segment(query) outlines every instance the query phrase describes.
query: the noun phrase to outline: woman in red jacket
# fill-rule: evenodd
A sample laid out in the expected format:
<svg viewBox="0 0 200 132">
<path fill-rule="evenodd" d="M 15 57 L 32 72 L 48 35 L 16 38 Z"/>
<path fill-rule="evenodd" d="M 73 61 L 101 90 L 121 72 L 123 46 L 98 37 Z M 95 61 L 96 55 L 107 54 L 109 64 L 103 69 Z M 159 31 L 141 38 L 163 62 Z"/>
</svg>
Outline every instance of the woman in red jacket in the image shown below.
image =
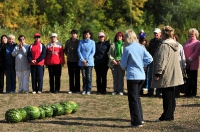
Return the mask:
<svg viewBox="0 0 200 132">
<path fill-rule="evenodd" d="M 56 33 L 52 33 L 50 37 L 51 38 L 51 42 L 46 46 L 46 52 L 45 63 L 46 67 L 48 67 L 49 74 L 50 92 L 53 93 L 58 93 L 60 90 L 60 81 L 61 73 L 61 69 L 64 65 L 65 62 L 64 57 L 63 47 L 61 43 L 57 41 L 57 35 Z"/>
</svg>

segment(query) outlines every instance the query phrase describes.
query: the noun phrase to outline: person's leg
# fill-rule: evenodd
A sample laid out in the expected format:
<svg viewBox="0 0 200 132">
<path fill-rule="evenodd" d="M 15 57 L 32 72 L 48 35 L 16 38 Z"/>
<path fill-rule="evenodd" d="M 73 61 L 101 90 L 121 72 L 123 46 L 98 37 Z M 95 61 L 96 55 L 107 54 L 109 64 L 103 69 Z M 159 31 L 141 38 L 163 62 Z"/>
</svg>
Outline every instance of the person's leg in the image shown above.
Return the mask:
<svg viewBox="0 0 200 132">
<path fill-rule="evenodd" d="M 36 70 L 37 72 L 37 67 L 35 66 L 31 66 L 31 76 L 32 84 L 32 88 L 33 92 L 36 92 L 36 89 L 37 85 L 36 87 L 37 81 L 37 74 Z"/>
<path fill-rule="evenodd" d="M 107 64 L 103 64 L 102 67 L 102 88 L 101 86 L 102 90 L 101 92 L 104 94 L 106 93 L 107 83 L 107 76 L 108 68 Z"/>
<path fill-rule="evenodd" d="M 181 85 L 177 86 L 175 86 L 175 97 L 178 98 L 180 97 L 180 87 Z"/>
<path fill-rule="evenodd" d="M 16 75 L 18 79 L 19 88 L 18 92 L 21 93 L 23 92 L 23 71 L 16 71 Z"/>
<path fill-rule="evenodd" d="M 16 66 L 12 65 L 11 72 L 11 89 L 12 93 L 15 93 L 16 89 L 16 74 L 15 67 Z"/>
<path fill-rule="evenodd" d="M 67 61 L 68 68 L 69 82 L 69 91 L 74 91 L 72 92 L 76 91 L 73 89 L 75 89 L 74 82 L 74 71 L 75 73 L 74 69 L 75 71 L 74 67 L 75 69 L 73 62 L 71 62 Z"/>
<path fill-rule="evenodd" d="M 94 67 L 90 66 L 89 66 L 88 65 L 86 74 L 87 78 L 87 92 L 90 92 L 92 88 L 92 68 Z"/>
<path fill-rule="evenodd" d="M 10 65 L 6 65 L 6 72 L 5 70 L 6 76 L 6 93 L 10 93 L 11 91 L 11 75 L 12 77 L 11 72 L 11 66 Z"/>
<path fill-rule="evenodd" d="M 1 67 L 0 74 L 0 93 L 3 93 L 4 85 L 4 71 L 3 69 L 2 71 L 3 67 Z"/>
<path fill-rule="evenodd" d="M 29 82 L 30 70 L 26 70 L 24 71 L 23 72 L 23 86 L 24 92 L 29 92 Z"/>
<path fill-rule="evenodd" d="M 169 120 L 167 121 L 173 120 L 174 116 L 173 114 L 175 109 L 175 100 L 174 91 L 174 87 L 170 87 L 168 88 L 164 88 L 160 89 L 162 90 L 163 106 L 163 112 L 160 118 L 158 119 L 162 121 L 165 120 Z"/>
<path fill-rule="evenodd" d="M 54 66 L 55 65 L 48 65 L 49 79 L 50 92 L 54 93 L 55 91 L 54 78 L 54 72 L 56 72 L 58 71 L 55 71 Z"/>
<path fill-rule="evenodd" d="M 55 70 L 54 68 L 55 72 L 54 70 L 55 76 L 55 89 L 58 93 L 60 90 L 60 83 L 61 71 L 62 67 L 61 69 L 61 65 L 55 65 Z"/>
<path fill-rule="evenodd" d="M 75 76 L 75 92 L 80 92 L 80 66 L 78 66 L 78 62 L 72 62 L 74 63 L 73 66 L 74 64 Z"/>
<path fill-rule="evenodd" d="M 116 64 L 115 66 L 114 64 L 113 69 L 111 69 L 113 78 L 113 82 L 114 92 L 118 92 L 117 89 L 118 91 L 117 87 L 118 89 L 118 72 Z"/>
<path fill-rule="evenodd" d="M 119 72 L 118 77 L 118 92 L 124 93 L 122 92 L 124 92 L 124 77 L 125 71 L 123 70 L 122 69 L 119 65 L 118 68 L 118 74 Z"/>
<path fill-rule="evenodd" d="M 37 66 L 38 82 L 38 93 L 39 91 L 42 92 L 43 82 L 44 69 L 43 68 L 45 67 L 41 66 Z"/>
<path fill-rule="evenodd" d="M 83 87 L 83 91 L 86 92 L 87 88 L 86 90 L 87 85 L 86 87 L 87 82 L 86 73 L 86 67 L 82 66 L 80 67 L 81 69 L 82 75 Z"/>
<path fill-rule="evenodd" d="M 191 70 L 191 77 L 192 81 L 191 88 L 191 94 L 192 96 L 196 96 L 197 94 L 197 81 L 198 71 L 196 70 Z"/>
<path fill-rule="evenodd" d="M 148 83 L 147 81 L 148 85 L 148 95 L 150 95 L 150 96 L 154 94 L 154 88 L 151 87 L 152 75 L 153 62 L 151 62 L 148 66 L 148 73 L 147 71 L 148 75 Z"/>
<path fill-rule="evenodd" d="M 138 85 L 141 82 L 138 80 L 127 80 L 127 84 L 128 94 L 129 107 L 131 118 L 131 123 L 133 126 L 142 125 L 142 120 L 143 122 L 141 110 L 143 108 L 139 106 L 142 105 L 139 103 L 141 103 L 139 99 L 138 101 L 139 97 L 139 91 L 140 89 Z"/>
<path fill-rule="evenodd" d="M 100 65 L 95 65 L 94 68 L 96 72 L 96 80 L 97 92 L 100 93 L 102 92 L 102 84 L 101 80 L 102 68 L 101 70 L 102 66 Z"/>
</svg>

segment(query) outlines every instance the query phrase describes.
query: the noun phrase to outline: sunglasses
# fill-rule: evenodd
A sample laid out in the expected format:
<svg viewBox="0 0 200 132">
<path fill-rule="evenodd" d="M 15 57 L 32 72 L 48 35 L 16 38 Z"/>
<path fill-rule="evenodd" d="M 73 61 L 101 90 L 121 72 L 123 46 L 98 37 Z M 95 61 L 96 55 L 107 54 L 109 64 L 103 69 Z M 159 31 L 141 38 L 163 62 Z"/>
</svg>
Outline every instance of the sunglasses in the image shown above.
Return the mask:
<svg viewBox="0 0 200 132">
<path fill-rule="evenodd" d="M 33 38 L 40 38 L 40 36 L 36 36 Z"/>
</svg>

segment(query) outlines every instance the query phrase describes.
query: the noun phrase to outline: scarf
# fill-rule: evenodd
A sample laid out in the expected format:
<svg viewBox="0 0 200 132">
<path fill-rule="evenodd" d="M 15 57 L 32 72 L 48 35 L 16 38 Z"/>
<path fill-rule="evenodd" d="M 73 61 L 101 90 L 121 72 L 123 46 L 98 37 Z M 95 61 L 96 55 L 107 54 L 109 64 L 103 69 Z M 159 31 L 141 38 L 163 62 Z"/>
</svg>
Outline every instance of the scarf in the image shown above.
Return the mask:
<svg viewBox="0 0 200 132">
<path fill-rule="evenodd" d="M 121 51 L 122 47 L 122 42 L 123 44 L 122 40 L 115 42 L 115 49 L 114 53 L 115 57 L 115 61 L 116 59 L 117 61 L 121 59 L 122 53 L 122 49 Z"/>
</svg>

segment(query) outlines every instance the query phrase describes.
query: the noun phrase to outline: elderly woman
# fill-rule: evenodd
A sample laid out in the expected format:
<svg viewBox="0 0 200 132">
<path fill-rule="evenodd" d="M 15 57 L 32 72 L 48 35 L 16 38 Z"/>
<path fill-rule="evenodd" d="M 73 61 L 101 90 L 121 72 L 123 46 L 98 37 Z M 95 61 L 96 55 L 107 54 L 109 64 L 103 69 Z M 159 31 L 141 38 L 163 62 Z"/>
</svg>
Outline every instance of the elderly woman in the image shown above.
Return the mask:
<svg viewBox="0 0 200 132">
<path fill-rule="evenodd" d="M 141 103 L 139 95 L 140 91 L 141 88 L 145 80 L 145 74 L 144 67 L 145 67 L 153 61 L 153 59 L 152 57 L 147 50 L 140 45 L 137 41 L 137 37 L 134 31 L 130 29 L 125 32 L 125 40 L 127 41 L 128 45 L 128 46 L 124 48 L 124 51 L 122 56 L 120 65 L 123 70 L 126 70 L 127 74 L 126 76 L 127 80 L 128 97 L 130 113 L 131 117 L 131 122 L 130 126 L 137 127 L 142 127 L 143 119 L 143 115 Z"/>
<path fill-rule="evenodd" d="M 123 95 L 124 89 L 124 77 L 125 71 L 121 69 L 120 64 L 121 58 L 123 51 L 124 46 L 125 46 L 124 41 L 124 39 L 125 41 L 124 36 L 122 32 L 119 32 L 115 35 L 114 42 L 110 47 L 108 54 L 109 60 L 108 65 L 111 70 L 112 70 L 113 80 L 114 90 L 112 94 L 112 95 L 116 95 L 118 93 L 119 95 Z"/>
<path fill-rule="evenodd" d="M 173 39 L 174 35 L 174 29 L 169 26 L 165 26 L 162 30 L 162 37 L 163 41 L 159 48 L 155 53 L 154 56 L 153 69 L 152 76 L 154 76 L 154 79 L 152 79 L 151 87 L 157 87 L 161 88 L 163 103 L 163 112 L 159 119 L 155 120 L 158 121 L 169 121 L 174 120 L 174 113 L 176 104 L 175 97 L 175 88 L 173 87 L 183 84 L 183 78 L 178 56 L 178 43 Z"/>
<path fill-rule="evenodd" d="M 186 41 L 183 48 L 184 48 L 185 55 L 186 61 L 186 72 L 189 79 L 189 81 L 185 83 L 188 83 L 188 87 L 186 89 L 185 95 L 188 96 L 196 96 L 197 94 L 197 80 L 199 64 L 199 59 L 200 43 L 198 39 L 197 41 L 198 35 L 199 37 L 199 33 L 196 28 L 191 28 L 189 31 L 189 40 Z"/>
</svg>

